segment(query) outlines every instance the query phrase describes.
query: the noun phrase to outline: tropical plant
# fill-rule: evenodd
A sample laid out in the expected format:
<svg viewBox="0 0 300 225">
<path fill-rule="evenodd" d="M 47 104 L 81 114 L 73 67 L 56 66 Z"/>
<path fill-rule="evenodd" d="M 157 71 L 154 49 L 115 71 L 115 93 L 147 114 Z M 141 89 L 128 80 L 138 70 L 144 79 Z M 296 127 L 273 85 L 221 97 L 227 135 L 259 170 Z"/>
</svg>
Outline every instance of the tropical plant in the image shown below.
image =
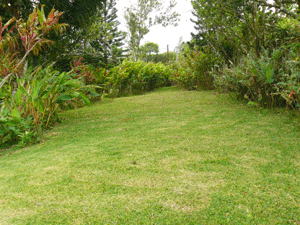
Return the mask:
<svg viewBox="0 0 300 225">
<path fill-rule="evenodd" d="M 93 87 L 85 86 L 82 77 L 76 78 L 77 74 L 72 71 L 68 73 L 64 72 L 63 73 L 53 70 L 52 65 L 43 69 L 41 67 L 33 71 L 29 70 L 24 77 L 16 79 L 17 87 L 15 90 L 13 85 L 5 85 L 0 91 L 0 110 L 2 125 L 3 127 L 7 127 L 2 135 L 6 137 L 3 141 L 8 142 L 16 141 L 22 133 L 22 129 L 17 127 L 25 127 L 27 132 L 34 132 L 38 133 L 41 129 L 46 128 L 54 122 L 58 122 L 59 118 L 57 113 L 60 108 L 65 108 L 69 106 L 79 105 L 78 99 L 82 99 L 85 104 L 90 104 L 87 94 L 94 96 L 99 95 L 94 92 Z M 15 133 L 11 133 L 15 130 Z"/>
<path fill-rule="evenodd" d="M 79 78 L 79 77 L 83 78 L 85 85 L 93 85 L 93 86 L 98 94 L 92 93 L 94 94 L 90 96 L 94 99 L 100 99 L 104 92 L 108 92 L 108 86 L 109 80 L 107 76 L 107 69 L 103 68 L 96 68 L 92 65 L 88 64 L 82 62 L 83 58 L 81 57 L 77 62 L 76 58 L 73 62 L 72 69 L 76 74 L 76 77 Z"/>
<path fill-rule="evenodd" d="M 0 121 L 1 127 L 0 138 L 0 145 L 6 145 L 7 143 L 26 142 L 30 142 L 32 138 L 36 138 L 38 132 L 43 128 L 49 126 L 54 118 L 58 119 L 57 115 L 57 111 L 64 101 L 70 103 L 72 100 L 81 98 L 89 105 L 89 100 L 81 90 L 92 93 L 92 90 L 87 90 L 82 81 L 73 76 L 73 72 L 69 73 L 60 73 L 48 67 L 44 69 L 40 67 L 32 71 L 26 72 L 26 60 L 30 53 L 38 54 L 45 45 L 53 42 L 44 37 L 51 31 L 62 32 L 66 26 L 65 24 L 59 24 L 58 21 L 62 14 L 52 9 L 47 18 L 45 16 L 43 6 L 41 10 L 36 8 L 25 23 L 22 19 L 17 20 L 13 18 L 3 25 L 1 18 L 0 21 L 0 60 L 2 64 L 0 76 L 2 79 L 0 83 Z"/>
<path fill-rule="evenodd" d="M 39 140 L 39 136 L 37 131 L 33 129 L 33 125 L 32 118 L 27 118 L 25 119 L 20 116 L 17 110 L 12 111 L 11 113 L 7 108 L 6 110 L 2 110 L 0 113 L 0 149 L 6 147 L 10 146 L 9 145 L 18 143 L 21 145 L 23 145 L 35 142 Z"/>
<path fill-rule="evenodd" d="M 250 52 L 258 57 L 263 49 L 268 49 L 267 38 L 270 32 L 271 33 L 274 26 L 270 26 L 270 24 L 274 24 L 278 17 L 278 15 L 274 13 L 265 6 L 261 5 L 256 1 L 249 1 L 231 0 L 227 1 L 223 0 L 216 0 L 208 2 L 204 0 L 193 0 L 192 3 L 194 10 L 194 15 L 197 15 L 197 20 L 193 21 L 196 25 L 195 27 L 199 33 L 192 36 L 197 39 L 196 42 L 202 46 L 208 44 L 223 60 L 229 66 L 233 63 L 238 62 L 240 58 Z"/>
<path fill-rule="evenodd" d="M 54 44 L 45 47 L 46 51 L 41 55 L 37 57 L 30 57 L 33 62 L 35 66 L 37 66 L 46 62 L 49 63 L 56 62 L 55 67 L 62 71 L 70 71 L 69 64 L 73 60 L 73 56 L 83 49 L 83 44 L 87 38 L 89 29 L 88 29 L 94 22 L 94 17 L 102 4 L 103 0 L 56 0 L 31 0 L 31 5 L 40 7 L 43 6 L 46 14 L 50 13 L 53 8 L 54 8 L 60 12 L 64 12 L 63 16 L 59 19 L 61 23 L 65 23 L 69 25 L 66 30 L 63 34 L 57 35 L 53 32 L 49 33 L 48 39 L 54 41 Z M 26 11 L 30 9 L 28 4 L 26 6 Z M 27 18 L 26 14 L 21 17 L 23 18 Z M 24 3 L 26 2 L 22 0 Z"/>
<path fill-rule="evenodd" d="M 66 24 L 59 24 L 58 21 L 62 14 L 52 9 L 47 18 L 45 16 L 44 12 L 43 7 L 40 9 L 34 9 L 33 13 L 29 15 L 28 19 L 25 23 L 22 19 L 16 20 L 13 18 L 10 20 L 3 26 L 1 18 L 0 21 L 0 59 L 3 66 L 1 70 L 0 78 L 3 78 L 0 84 L 0 90 L 8 80 L 14 76 L 17 77 L 20 75 L 18 70 L 23 66 L 28 56 L 32 51 L 36 56 L 42 48 L 47 44 L 53 43 L 50 40 L 45 38 L 46 34 L 53 30 L 57 32 L 62 32 L 66 26 Z M 18 40 L 22 40 L 21 41 L 23 47 L 22 49 L 18 47 Z M 5 31 L 9 26 L 13 26 L 9 31 Z M 22 51 L 25 53 L 21 56 Z M 14 51 L 19 50 L 19 53 Z"/>
</svg>

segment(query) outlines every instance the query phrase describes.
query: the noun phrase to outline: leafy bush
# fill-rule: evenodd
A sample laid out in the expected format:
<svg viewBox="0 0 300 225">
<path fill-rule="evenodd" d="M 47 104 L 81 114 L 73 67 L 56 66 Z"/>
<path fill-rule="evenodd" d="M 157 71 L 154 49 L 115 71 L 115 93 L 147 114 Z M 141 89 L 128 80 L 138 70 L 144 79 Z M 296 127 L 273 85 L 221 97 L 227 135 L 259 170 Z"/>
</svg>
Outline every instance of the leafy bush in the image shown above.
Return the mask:
<svg viewBox="0 0 300 225">
<path fill-rule="evenodd" d="M 35 9 L 29 16 L 28 20 L 24 22 L 22 18 L 17 21 L 14 17 L 5 24 L 2 23 L 2 19 L 0 16 L 0 64 L 1 62 L 0 74 L 0 147 L 19 142 L 24 144 L 36 140 L 38 131 L 43 126 L 47 127 L 56 111 L 58 103 L 63 93 L 76 94 L 73 92 L 69 92 L 67 87 L 72 85 L 71 79 L 66 79 L 65 74 L 61 74 L 47 73 L 40 76 L 41 70 L 36 73 L 32 73 L 28 76 L 24 76 L 27 65 L 27 57 L 33 52 L 36 56 L 40 52 L 45 45 L 52 43 L 52 41 L 45 38 L 49 32 L 54 31 L 58 33 L 62 32 L 67 25 L 58 23 L 58 19 L 64 14 L 52 9 L 46 18 L 42 5 L 41 9 Z M 69 83 L 60 83 L 64 80 Z M 83 95 L 82 98 L 87 98 Z"/>
<path fill-rule="evenodd" d="M 84 79 L 84 83 L 87 85 L 94 85 L 95 88 L 98 94 L 97 99 L 102 96 L 103 93 L 108 91 L 107 89 L 109 82 L 109 80 L 106 75 L 107 75 L 107 70 L 103 68 L 95 68 L 91 65 L 82 63 L 82 56 L 78 61 L 76 60 L 73 61 L 72 70 L 77 74 L 76 76 L 77 78 L 81 77 Z"/>
<path fill-rule="evenodd" d="M 214 89 L 214 77 L 211 72 L 219 63 L 220 60 L 212 53 L 205 53 L 201 51 L 196 50 L 192 50 L 187 47 L 184 51 L 183 51 L 178 63 L 173 64 L 173 76 L 170 78 L 181 87 L 188 90 L 196 90 L 200 89 L 203 90 L 207 90 Z"/>
<path fill-rule="evenodd" d="M 290 51 L 288 57 L 285 57 L 285 62 L 278 70 L 279 75 L 280 73 L 279 80 L 280 81 L 275 84 L 276 95 L 277 94 L 282 98 L 285 100 L 285 104 L 290 107 L 299 110 L 300 108 L 300 69 L 299 54 L 292 51 Z"/>
<path fill-rule="evenodd" d="M 287 53 L 282 49 L 276 49 L 270 55 L 268 51 L 266 51 L 258 58 L 257 58 L 250 54 L 243 58 L 238 65 L 231 68 L 225 68 L 223 71 L 223 75 L 216 79 L 219 86 L 235 94 L 238 99 L 245 99 L 250 102 L 264 106 L 270 107 L 277 106 L 290 106 L 295 108 L 299 106 L 300 82 L 299 84 L 300 74 L 300 65 L 298 61 L 297 54 L 294 54 L 291 50 Z"/>
<path fill-rule="evenodd" d="M 170 85 L 169 77 L 170 73 L 170 69 L 166 66 L 161 63 L 155 64 L 151 63 L 147 63 L 142 61 L 133 62 L 129 61 L 123 61 L 123 63 L 117 67 L 113 68 L 107 73 L 107 77 L 110 82 L 110 96 L 120 96 L 134 94 L 141 94 L 159 87 Z"/>
<path fill-rule="evenodd" d="M 29 143 L 32 143 L 39 140 L 38 131 L 34 130 L 33 120 L 31 116 L 25 119 L 21 117 L 17 110 L 13 110 L 11 113 L 6 107 L 5 109 L 1 111 L 0 118 L 0 148 L 7 147 L 12 144 L 17 143 L 22 146 Z"/>
<path fill-rule="evenodd" d="M 272 59 L 265 55 L 258 59 L 250 54 L 243 58 L 238 65 L 231 68 L 224 68 L 223 73 L 224 76 L 219 79 L 219 84 L 227 90 L 236 94 L 237 98 L 241 99 L 245 98 L 249 100 L 257 103 L 259 102 L 271 106 L 274 102 L 274 83 L 276 83 L 276 77 L 274 73 L 274 68 Z"/>
<path fill-rule="evenodd" d="M 44 69 L 40 68 L 33 72 L 29 70 L 23 78 L 18 78 L 15 85 L 6 85 L 0 89 L 0 114 L 1 126 L 3 129 L 1 133 L 0 145 L 21 141 L 22 142 L 28 142 L 35 141 L 30 138 L 36 138 L 38 132 L 59 120 L 57 113 L 58 109 L 70 105 L 79 105 L 80 99 L 86 104 L 90 104 L 90 102 L 86 95 L 88 93 L 95 95 L 92 88 L 85 86 L 82 78 L 75 78 L 76 74 L 71 72 L 69 73 L 56 71 L 50 66 Z"/>
</svg>

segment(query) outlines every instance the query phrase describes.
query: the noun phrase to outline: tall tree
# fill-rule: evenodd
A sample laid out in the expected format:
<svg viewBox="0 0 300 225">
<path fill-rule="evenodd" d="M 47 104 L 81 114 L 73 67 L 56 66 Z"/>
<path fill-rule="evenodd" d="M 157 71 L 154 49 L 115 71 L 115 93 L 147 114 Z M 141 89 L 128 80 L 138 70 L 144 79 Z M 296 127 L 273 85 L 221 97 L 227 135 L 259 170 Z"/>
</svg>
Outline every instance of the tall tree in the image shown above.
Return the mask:
<svg viewBox="0 0 300 225">
<path fill-rule="evenodd" d="M 114 64 L 119 62 L 124 56 L 125 51 L 122 47 L 124 44 L 126 33 L 118 30 L 120 23 L 117 18 L 116 0 L 104 0 L 95 18 L 95 21 L 89 32 L 89 39 L 90 39 L 89 43 L 91 47 L 89 53 L 93 53 L 103 63 L 105 67 L 109 67 Z"/>
<path fill-rule="evenodd" d="M 259 55 L 262 48 L 266 48 L 266 37 L 270 30 L 270 26 L 267 24 L 273 24 L 273 20 L 277 19 L 273 15 L 272 11 L 268 10 L 256 1 L 252 0 L 213 0 L 209 1 L 203 0 L 193 0 L 192 2 L 195 14 L 197 14 L 196 28 L 199 32 L 198 37 L 203 37 L 219 56 L 220 56 L 229 64 L 230 64 L 244 55 L 251 51 L 257 55 Z"/>
<path fill-rule="evenodd" d="M 85 39 L 85 34 L 87 30 L 93 23 L 94 16 L 96 15 L 98 9 L 102 7 L 103 0 L 41 0 L 34 0 L 36 3 L 45 5 L 45 12 L 50 11 L 53 7 L 57 10 L 64 13 L 61 19 L 61 22 L 69 24 L 69 27 L 62 37 L 59 37 L 54 34 L 51 35 L 51 38 L 56 41 L 55 45 L 48 49 L 48 54 L 46 59 L 41 60 L 44 61 L 49 58 L 52 61 L 58 61 L 57 66 L 64 70 L 69 70 L 70 61 L 73 56 L 79 52 L 81 45 Z"/>
<path fill-rule="evenodd" d="M 38 6 L 43 5 L 44 7 L 45 13 L 49 13 L 54 7 L 57 11 L 65 13 L 64 14 L 61 19 L 62 23 L 66 23 L 69 25 L 68 34 L 71 38 L 72 43 L 80 38 L 78 34 L 78 30 L 89 27 L 93 22 L 93 16 L 94 16 L 104 0 L 0 0 L 0 16 L 8 20 L 12 17 L 21 18 L 26 18 L 31 13 L 34 6 Z"/>
<path fill-rule="evenodd" d="M 202 23 L 201 22 L 201 18 L 195 10 L 194 11 L 193 9 L 192 14 L 196 19 L 191 18 L 190 21 L 194 23 L 195 24 L 194 28 L 197 32 L 198 33 L 194 33 L 192 32 L 191 34 L 193 42 L 188 42 L 189 46 L 193 48 L 195 44 L 196 45 L 200 47 L 203 47 L 207 45 L 207 42 L 205 36 L 205 29 Z"/>
<path fill-rule="evenodd" d="M 139 51 L 141 41 L 145 35 L 149 33 L 150 27 L 157 24 L 161 24 L 163 26 L 174 25 L 174 26 L 178 25 L 179 18 L 179 14 L 173 11 L 173 10 L 177 3 L 173 0 L 170 0 L 169 4 L 166 7 L 163 0 L 137 0 L 136 4 L 132 5 L 125 10 L 125 17 L 126 23 L 129 33 L 128 42 L 129 48 L 135 60 Z"/>
</svg>

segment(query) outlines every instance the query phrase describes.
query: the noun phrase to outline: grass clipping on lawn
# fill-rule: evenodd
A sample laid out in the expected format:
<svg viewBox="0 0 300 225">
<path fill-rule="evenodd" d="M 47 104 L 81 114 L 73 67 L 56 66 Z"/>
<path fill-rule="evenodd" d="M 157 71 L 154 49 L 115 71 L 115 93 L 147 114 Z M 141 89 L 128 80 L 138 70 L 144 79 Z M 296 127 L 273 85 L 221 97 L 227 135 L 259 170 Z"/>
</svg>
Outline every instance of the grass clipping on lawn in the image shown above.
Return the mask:
<svg viewBox="0 0 300 225">
<path fill-rule="evenodd" d="M 158 91 L 140 96 L 126 97 L 100 103 L 74 111 L 64 112 L 63 117 L 67 119 L 46 134 L 44 142 L 27 148 L 10 150 L 2 153 L 0 157 L 0 224 L 236 224 L 300 224 L 300 198 L 299 157 L 300 141 L 298 122 L 284 113 L 250 107 L 231 101 L 227 95 L 213 92 L 188 92 L 173 88 L 163 88 Z"/>
</svg>

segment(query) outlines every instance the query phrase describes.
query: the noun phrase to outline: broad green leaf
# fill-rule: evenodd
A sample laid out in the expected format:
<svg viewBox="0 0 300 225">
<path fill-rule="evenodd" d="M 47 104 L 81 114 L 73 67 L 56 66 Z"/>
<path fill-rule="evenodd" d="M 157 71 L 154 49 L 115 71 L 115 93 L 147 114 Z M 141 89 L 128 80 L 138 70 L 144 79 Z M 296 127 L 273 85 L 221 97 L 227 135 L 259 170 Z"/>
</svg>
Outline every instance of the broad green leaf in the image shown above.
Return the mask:
<svg viewBox="0 0 300 225">
<path fill-rule="evenodd" d="M 91 96 L 93 97 L 97 97 L 101 95 L 95 92 L 91 92 Z"/>
<path fill-rule="evenodd" d="M 43 112 L 44 108 L 43 101 L 41 101 L 41 98 L 37 98 L 33 99 L 33 104 L 36 109 L 41 113 Z"/>
<path fill-rule="evenodd" d="M 43 113 L 44 111 L 44 104 L 43 103 L 45 102 L 41 101 L 37 101 L 39 102 L 36 102 L 36 107 L 40 113 Z"/>
<path fill-rule="evenodd" d="M 17 108 L 14 108 L 11 113 L 12 118 L 16 121 L 19 122 L 21 121 L 21 117 L 19 112 Z"/>
<path fill-rule="evenodd" d="M 46 21 L 45 13 L 44 12 L 44 5 L 42 5 L 41 9 L 38 14 L 39 18 L 39 21 L 41 25 L 44 21 Z"/>
<path fill-rule="evenodd" d="M 0 118 L 0 123 L 4 123 L 7 122 L 7 118 L 1 117 Z"/>
<path fill-rule="evenodd" d="M 72 96 L 68 95 L 63 95 L 59 96 L 57 100 L 64 101 L 71 100 L 72 98 Z"/>
<path fill-rule="evenodd" d="M 38 11 L 38 19 L 40 24 L 42 25 L 44 21 L 43 13 L 44 12 Z M 43 11 L 43 7 L 42 10 Z"/>
<path fill-rule="evenodd" d="M 91 104 L 91 103 L 89 99 L 81 92 L 78 92 L 79 94 L 88 106 L 89 105 Z"/>
<path fill-rule="evenodd" d="M 268 83 L 272 83 L 274 81 L 273 77 L 274 71 L 272 69 L 270 64 L 269 64 L 266 69 L 266 82 Z"/>
<path fill-rule="evenodd" d="M 32 94 L 32 98 L 35 99 L 42 97 L 40 95 L 39 97 L 41 88 L 43 86 L 44 80 L 34 80 L 33 86 L 32 89 L 33 87 Z"/>
<path fill-rule="evenodd" d="M 27 99 L 27 100 L 31 102 L 32 101 L 32 97 L 26 92 L 25 88 L 21 85 L 20 84 L 19 89 L 21 89 L 22 93 L 26 95 Z"/>
<path fill-rule="evenodd" d="M 73 92 L 71 96 L 74 98 L 78 98 L 80 96 L 78 92 L 74 92 L 74 94 Z"/>
<path fill-rule="evenodd" d="M 23 100 L 23 93 L 24 95 L 23 89 L 19 88 L 18 89 L 15 94 L 14 99 L 17 106 L 20 106 L 22 104 Z"/>
<path fill-rule="evenodd" d="M 73 80 L 69 80 L 62 85 L 78 88 L 82 86 L 81 85 L 78 81 L 79 80 L 71 79 Z"/>
</svg>

